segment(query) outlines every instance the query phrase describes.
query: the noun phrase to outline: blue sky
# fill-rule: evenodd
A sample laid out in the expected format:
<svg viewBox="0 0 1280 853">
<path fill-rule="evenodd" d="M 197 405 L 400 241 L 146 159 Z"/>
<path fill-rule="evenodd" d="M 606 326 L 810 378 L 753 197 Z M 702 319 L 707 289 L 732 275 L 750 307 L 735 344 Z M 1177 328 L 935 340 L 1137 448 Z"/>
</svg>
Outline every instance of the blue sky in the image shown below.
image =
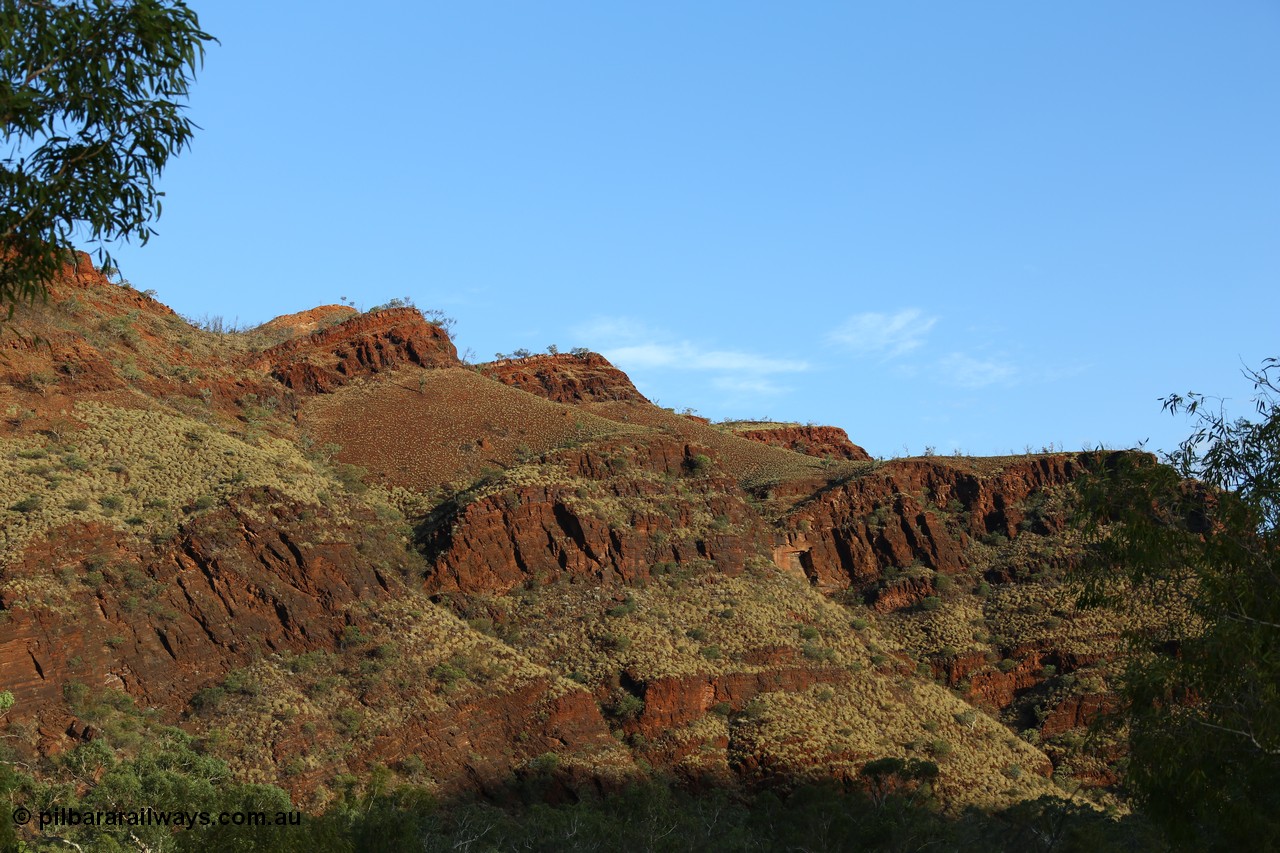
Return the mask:
<svg viewBox="0 0 1280 853">
<path fill-rule="evenodd" d="M 161 181 L 167 196 L 156 239 L 115 253 L 127 277 L 188 316 L 216 315 L 251 323 L 347 297 L 366 308 L 400 295 L 457 317 L 456 343 L 483 359 L 518 348 L 585 346 L 606 353 L 653 399 L 711 417 L 759 417 L 838 424 L 876 455 L 960 450 L 986 455 L 1052 444 L 1173 447 L 1189 425 L 1159 412 L 1159 396 L 1191 390 L 1222 394 L 1244 415 L 1249 389 L 1239 370 L 1280 352 L 1280 6 L 1272 2 L 893 3 L 285 2 L 193 1 L 205 28 L 218 37 L 192 94 L 190 112 L 203 131 Z"/>
</svg>

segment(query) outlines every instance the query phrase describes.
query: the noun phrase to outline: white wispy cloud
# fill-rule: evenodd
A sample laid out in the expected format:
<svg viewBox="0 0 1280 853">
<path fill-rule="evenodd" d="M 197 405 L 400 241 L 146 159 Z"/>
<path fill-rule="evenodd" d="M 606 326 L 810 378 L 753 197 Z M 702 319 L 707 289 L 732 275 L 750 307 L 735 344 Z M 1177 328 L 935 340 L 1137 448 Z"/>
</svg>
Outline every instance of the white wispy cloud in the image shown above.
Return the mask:
<svg viewBox="0 0 1280 853">
<path fill-rule="evenodd" d="M 767 374 L 805 371 L 809 365 L 803 361 L 768 357 L 746 352 L 727 350 L 705 350 L 689 342 L 670 343 L 648 342 L 605 349 L 604 354 L 612 361 L 622 362 L 637 367 L 660 367 L 684 370 L 741 372 Z"/>
<path fill-rule="evenodd" d="M 918 309 L 910 308 L 891 314 L 869 312 L 853 315 L 828 334 L 829 340 L 860 355 L 879 356 L 886 359 L 898 357 L 920 347 L 937 321 L 936 317 L 928 316 Z"/>
<path fill-rule="evenodd" d="M 718 389 L 731 392 L 758 395 L 769 395 L 781 393 L 787 390 L 769 379 L 763 378 L 756 379 L 721 376 L 712 379 L 711 384 Z"/>
<path fill-rule="evenodd" d="M 788 390 L 765 377 L 810 370 L 809 362 L 799 359 L 773 356 L 744 350 L 712 348 L 692 341 L 675 339 L 672 335 L 627 318 L 606 317 L 595 319 L 579 326 L 574 330 L 577 337 L 624 370 L 660 370 L 708 373 L 711 386 L 727 391 L 777 394 Z"/>
<path fill-rule="evenodd" d="M 938 375 L 947 383 L 965 388 L 980 388 L 997 384 L 1010 385 L 1018 378 L 1018 370 L 1014 366 L 1002 361 L 990 358 L 978 358 L 959 352 L 952 352 L 937 361 Z"/>
</svg>

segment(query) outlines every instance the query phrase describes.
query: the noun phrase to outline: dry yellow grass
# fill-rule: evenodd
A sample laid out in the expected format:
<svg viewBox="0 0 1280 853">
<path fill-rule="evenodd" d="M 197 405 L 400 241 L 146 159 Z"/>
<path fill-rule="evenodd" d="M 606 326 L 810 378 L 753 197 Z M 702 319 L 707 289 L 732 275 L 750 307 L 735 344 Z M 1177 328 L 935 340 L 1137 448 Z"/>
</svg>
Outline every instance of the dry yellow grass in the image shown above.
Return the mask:
<svg viewBox="0 0 1280 853">
<path fill-rule="evenodd" d="M 735 730 L 734 750 L 768 757 L 774 765 L 800 777 L 819 778 L 856 773 L 867 760 L 890 756 L 929 759 L 938 763 L 940 771 L 934 789 L 946 805 L 955 811 L 970 805 L 996 809 L 1020 800 L 1063 793 L 1038 772 L 1048 768 L 1048 758 L 1039 750 L 1013 736 L 1002 724 L 979 712 L 970 725 L 956 720 L 972 707 L 936 685 L 903 678 L 880 676 L 859 678 L 846 684 L 816 686 L 801 693 L 765 693 L 751 719 Z"/>
<path fill-rule="evenodd" d="M 934 758 L 941 768 L 937 791 L 950 806 L 997 806 L 1058 790 L 1040 774 L 1050 766 L 1045 755 L 979 711 L 970 723 L 957 720 L 972 707 L 941 686 L 895 671 L 904 650 L 872 624 L 859 631 L 852 627 L 854 612 L 826 598 L 801 579 L 755 563 L 752 569 L 734 578 L 705 568 L 660 576 L 646 586 L 624 590 L 563 583 L 515 593 L 510 604 L 515 618 L 506 638 L 536 662 L 600 690 L 622 673 L 643 683 L 666 677 L 714 678 L 800 665 L 827 672 L 824 681 L 800 693 L 777 691 L 759 695 L 746 714 L 734 715 L 729 723 L 716 714 L 667 734 L 656 745 L 730 736 L 731 750 L 765 758 L 769 765 L 801 779 L 856 772 L 866 760 L 886 756 Z M 682 761 L 685 771 L 717 773 L 728 757 L 713 750 L 699 750 Z M 946 741 L 946 756 L 933 754 L 938 741 Z"/>
<path fill-rule="evenodd" d="M 236 682 L 253 688 L 228 691 L 214 713 L 196 716 L 193 722 L 215 741 L 217 754 L 228 762 L 239 779 L 262 783 L 288 782 L 289 777 L 318 770 L 327 778 L 356 770 L 354 764 L 378 739 L 476 702 L 502 704 L 504 697 L 532 683 L 545 686 L 544 702 L 579 687 L 501 642 L 474 630 L 446 611 L 411 593 L 407 598 L 360 607 L 361 639 L 349 651 L 335 655 L 312 654 L 303 659 L 275 655 L 260 659 L 235 675 Z M 609 741 L 588 756 L 564 756 L 594 767 L 635 775 L 635 765 L 622 745 Z M 308 731 L 337 731 L 340 737 L 328 740 L 325 752 L 305 752 L 281 746 L 309 739 Z M 419 776 L 412 781 L 433 790 L 451 781 Z"/>
<path fill-rule="evenodd" d="M 324 491 L 336 489 L 334 481 L 315 468 L 290 441 L 262 436 L 254 445 L 139 396 L 137 409 L 90 402 L 79 403 L 69 414 L 84 427 L 63 432 L 59 443 L 46 438 L 0 438 L 0 565 L 11 562 L 31 539 L 70 521 L 93 521 L 146 536 L 171 534 L 183 515 L 183 507 L 192 507 L 199 499 L 214 503 L 250 487 L 269 486 L 304 504 L 318 504 Z"/>
</svg>

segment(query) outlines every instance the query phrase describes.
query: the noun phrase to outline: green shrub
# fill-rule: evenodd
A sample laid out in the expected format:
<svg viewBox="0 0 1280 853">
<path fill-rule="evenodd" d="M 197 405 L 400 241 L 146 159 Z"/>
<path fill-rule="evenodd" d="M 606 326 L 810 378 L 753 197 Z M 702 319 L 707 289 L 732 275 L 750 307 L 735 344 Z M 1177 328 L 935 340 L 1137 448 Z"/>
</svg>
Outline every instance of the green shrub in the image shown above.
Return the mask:
<svg viewBox="0 0 1280 853">
<path fill-rule="evenodd" d="M 226 698 L 227 692 L 222 687 L 212 686 L 199 691 L 191 698 L 191 706 L 198 712 L 202 713 L 215 711 Z"/>
<path fill-rule="evenodd" d="M 364 478 L 369 474 L 365 469 L 358 466 L 344 463 L 336 463 L 334 467 L 334 474 L 346 490 L 354 494 L 363 494 L 368 488 Z"/>
<path fill-rule="evenodd" d="M 621 719 L 634 719 L 639 717 L 643 712 L 645 705 L 641 698 L 630 693 L 623 693 L 614 703 L 612 709 L 614 715 Z"/>
<path fill-rule="evenodd" d="M 926 596 L 920 603 L 920 608 L 925 611 L 934 611 L 939 609 L 943 603 L 941 599 L 937 596 Z"/>
<path fill-rule="evenodd" d="M 720 647 L 716 645 L 711 645 L 702 648 L 700 652 L 703 657 L 710 660 L 717 660 L 722 657 L 722 653 Z"/>
<path fill-rule="evenodd" d="M 86 470 L 90 467 L 90 463 L 82 457 L 76 454 L 72 453 L 63 457 L 63 464 L 68 470 L 77 471 L 82 471 Z"/>
<path fill-rule="evenodd" d="M 363 722 L 363 714 L 357 710 L 352 708 L 343 708 L 336 713 L 335 718 L 338 730 L 345 735 L 350 737 L 356 735 L 359 731 Z"/>
<path fill-rule="evenodd" d="M 619 617 L 629 615 L 635 612 L 637 605 L 633 596 L 628 593 L 625 597 L 624 602 L 607 610 L 607 615 L 611 617 Z"/>
<path fill-rule="evenodd" d="M 41 497 L 37 495 L 28 495 L 28 496 L 12 504 L 10 508 L 11 510 L 23 513 L 29 513 L 40 509 L 43 503 Z"/>
<path fill-rule="evenodd" d="M 348 625 L 344 627 L 339 640 L 341 648 L 351 648 L 365 642 L 368 638 L 363 634 L 358 626 L 354 625 Z"/>
<path fill-rule="evenodd" d="M 602 639 L 602 645 L 607 649 L 620 652 L 626 651 L 630 646 L 632 641 L 630 637 L 623 635 L 610 633 L 605 635 Z"/>
<path fill-rule="evenodd" d="M 691 474 L 702 475 L 709 473 L 713 466 L 713 460 L 707 454 L 697 454 L 687 460 L 686 465 Z"/>
<path fill-rule="evenodd" d="M 816 644 L 816 643 L 809 642 L 804 644 L 802 651 L 803 655 L 808 659 L 822 662 L 832 662 L 835 657 L 835 653 L 833 649 Z"/>
<path fill-rule="evenodd" d="M 463 670 L 455 665 L 450 663 L 441 663 L 436 666 L 430 671 L 430 675 L 438 681 L 447 686 L 452 685 L 467 678 L 467 673 Z"/>
</svg>

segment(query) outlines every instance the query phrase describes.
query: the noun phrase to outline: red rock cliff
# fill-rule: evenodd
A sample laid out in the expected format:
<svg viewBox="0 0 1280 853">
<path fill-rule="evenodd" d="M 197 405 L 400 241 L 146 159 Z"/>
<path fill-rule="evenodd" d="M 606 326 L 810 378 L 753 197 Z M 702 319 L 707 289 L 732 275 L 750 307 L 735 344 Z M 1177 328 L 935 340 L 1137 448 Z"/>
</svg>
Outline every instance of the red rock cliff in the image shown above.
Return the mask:
<svg viewBox="0 0 1280 853">
<path fill-rule="evenodd" d="M 826 457 L 856 461 L 869 461 L 873 458 L 865 449 L 851 442 L 846 432 L 838 427 L 793 425 L 782 427 L 755 429 L 744 428 L 735 430 L 736 434 L 744 438 L 820 458 Z"/>
<path fill-rule="evenodd" d="M 402 365 L 412 364 L 424 367 L 446 367 L 459 365 L 456 349 L 443 329 L 427 322 L 416 308 L 395 308 L 355 317 L 304 337 L 295 338 L 265 350 L 256 360 L 256 364 L 293 390 L 327 393 L 356 377 L 371 375 Z"/>
<path fill-rule="evenodd" d="M 963 470 L 944 462 L 909 460 L 887 463 L 873 473 L 822 489 L 786 518 L 774 559 L 781 568 L 802 569 L 816 585 L 829 592 L 866 584 L 879 578 L 883 565 L 906 567 L 917 561 L 940 572 L 955 573 L 961 569 L 962 552 L 968 536 L 999 532 L 1013 539 L 1024 516 L 1018 505 L 1036 490 L 1065 485 L 1097 463 L 1096 454 L 1057 454 L 1017 460 L 990 476 Z M 948 528 L 941 510 L 949 506 L 960 514 L 961 528 Z"/>
<path fill-rule="evenodd" d="M 628 377 L 597 353 L 588 353 L 582 356 L 569 354 L 541 355 L 499 361 L 483 365 L 482 370 L 485 374 L 503 383 L 557 402 L 568 403 L 620 401 L 649 402 L 634 386 Z"/>
<path fill-rule="evenodd" d="M 691 461 L 709 449 L 661 437 L 632 446 L 598 447 L 567 451 L 554 457 L 566 476 L 598 481 L 589 495 L 571 482 L 519 485 L 447 508 L 423 527 L 424 550 L 434 559 L 427 581 L 428 592 L 504 593 L 532 578 L 548 580 L 566 574 L 629 582 L 648 577 L 654 564 L 703 559 L 719 561 L 724 571 L 740 570 L 747 556 L 767 546 L 771 536 L 750 508 L 733 477 L 691 475 Z M 628 476 L 628 471 L 650 471 L 680 479 L 680 488 L 642 476 Z M 714 518 L 710 527 L 698 519 Z"/>
</svg>

